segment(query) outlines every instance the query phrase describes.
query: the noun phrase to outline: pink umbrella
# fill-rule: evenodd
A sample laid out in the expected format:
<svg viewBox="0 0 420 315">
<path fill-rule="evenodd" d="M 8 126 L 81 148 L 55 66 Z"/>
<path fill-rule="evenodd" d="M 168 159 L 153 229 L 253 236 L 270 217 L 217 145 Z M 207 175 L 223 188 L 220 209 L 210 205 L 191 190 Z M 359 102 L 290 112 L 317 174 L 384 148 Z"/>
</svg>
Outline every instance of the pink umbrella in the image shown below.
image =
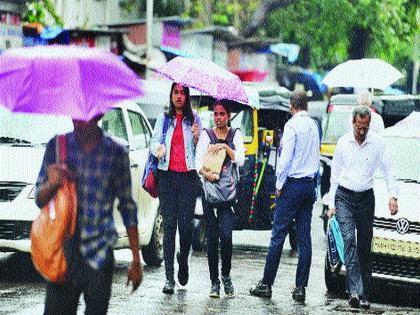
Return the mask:
<svg viewBox="0 0 420 315">
<path fill-rule="evenodd" d="M 115 55 L 100 49 L 58 45 L 56 46 L 39 46 L 31 48 L 20 48 L 7 50 L 0 57 L 0 104 L 14 112 L 20 112 L 63 115 L 86 121 L 109 110 L 113 105 L 123 100 L 143 95 L 139 78 Z"/>
<path fill-rule="evenodd" d="M 155 71 L 177 83 L 196 89 L 217 99 L 226 99 L 236 101 L 248 104 L 248 99 L 241 81 L 238 76 L 232 73 L 210 61 L 202 59 L 192 58 L 176 57 Z"/>
</svg>

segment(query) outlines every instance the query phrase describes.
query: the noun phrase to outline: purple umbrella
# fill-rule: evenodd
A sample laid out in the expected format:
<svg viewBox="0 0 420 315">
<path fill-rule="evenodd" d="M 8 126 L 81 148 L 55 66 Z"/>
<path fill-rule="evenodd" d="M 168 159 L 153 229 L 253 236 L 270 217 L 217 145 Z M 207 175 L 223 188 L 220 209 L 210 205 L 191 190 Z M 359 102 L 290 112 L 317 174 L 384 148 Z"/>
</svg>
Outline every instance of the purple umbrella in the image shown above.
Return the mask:
<svg viewBox="0 0 420 315">
<path fill-rule="evenodd" d="M 20 48 L 7 50 L 0 57 L 0 104 L 14 112 L 19 112 L 62 115 L 86 121 L 109 110 L 112 106 L 121 101 L 143 95 L 139 78 L 115 55 L 102 49 L 58 45 L 56 46 L 39 46 L 31 48 Z"/>
<path fill-rule="evenodd" d="M 192 58 L 176 57 L 155 71 L 177 83 L 196 89 L 217 99 L 226 99 L 236 101 L 243 103 L 248 103 L 248 100 L 240 78 L 232 73 L 208 60 Z"/>
</svg>

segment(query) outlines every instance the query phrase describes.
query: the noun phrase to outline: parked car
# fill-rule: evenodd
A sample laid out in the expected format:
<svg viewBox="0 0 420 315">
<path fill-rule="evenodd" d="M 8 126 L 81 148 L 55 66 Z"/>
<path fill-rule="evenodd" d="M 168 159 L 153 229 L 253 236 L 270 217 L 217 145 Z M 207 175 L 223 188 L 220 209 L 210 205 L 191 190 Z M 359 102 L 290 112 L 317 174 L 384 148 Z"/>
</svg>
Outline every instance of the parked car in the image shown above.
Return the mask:
<svg viewBox="0 0 420 315">
<path fill-rule="evenodd" d="M 12 114 L 0 108 L 0 251 L 7 252 L 30 252 L 30 228 L 32 222 L 39 212 L 34 200 L 34 187 L 48 140 L 56 134 L 71 131 L 73 127 L 71 119 L 67 117 L 57 117 L 41 115 Z M 141 179 L 147 158 L 149 144 L 151 137 L 151 127 L 144 113 L 136 103 L 126 101 L 122 103 L 110 112 L 106 113 L 99 123 L 103 130 L 118 142 L 128 148 L 129 152 L 133 196 L 138 206 L 139 234 L 142 250 L 143 258 L 146 264 L 156 266 L 161 264 L 163 247 L 163 229 L 158 200 L 152 198 L 141 188 Z M 113 213 L 119 238 L 114 248 L 129 248 L 128 237 L 120 213 Z"/>
<path fill-rule="evenodd" d="M 357 96 L 354 94 L 340 94 L 332 97 L 326 109 L 327 113 L 322 122 L 322 129 L 323 133 L 321 143 L 321 183 L 320 192 L 322 197 L 328 192 L 330 187 L 330 174 L 331 161 L 334 154 L 336 145 L 339 138 L 349 131 L 352 112 L 357 103 Z M 415 110 L 416 104 L 420 97 L 411 95 L 379 95 L 374 97 L 372 106 L 377 113 L 381 114 L 384 121 L 385 127 L 389 127 L 406 117 Z M 323 215 L 326 213 L 328 207 L 324 206 Z M 324 229 L 326 228 L 326 224 L 324 224 Z"/>
<path fill-rule="evenodd" d="M 372 264 L 373 278 L 409 285 L 420 290 L 420 166 L 420 119 L 420 112 L 412 114 L 396 126 L 385 129 L 383 136 L 390 153 L 394 173 L 396 177 L 399 189 L 398 201 L 399 209 L 397 216 L 391 216 L 388 209 L 388 202 L 389 198 L 386 183 L 380 172 L 376 173 L 374 190 L 375 194 L 375 211 L 372 247 Z M 325 282 L 329 291 L 345 291 L 345 266 L 338 272 L 333 272 L 329 267 L 328 257 L 326 257 L 325 270 Z"/>
</svg>

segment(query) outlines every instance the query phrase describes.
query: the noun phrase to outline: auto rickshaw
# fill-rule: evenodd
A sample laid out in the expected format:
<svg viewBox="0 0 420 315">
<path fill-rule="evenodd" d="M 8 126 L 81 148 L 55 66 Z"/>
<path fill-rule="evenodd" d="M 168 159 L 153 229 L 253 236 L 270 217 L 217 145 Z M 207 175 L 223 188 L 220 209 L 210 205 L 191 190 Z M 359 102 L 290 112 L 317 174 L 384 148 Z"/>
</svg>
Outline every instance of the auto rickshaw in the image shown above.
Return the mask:
<svg viewBox="0 0 420 315">
<path fill-rule="evenodd" d="M 242 104 L 233 101 L 229 102 L 231 114 L 231 127 L 240 129 L 243 134 L 245 150 L 245 164 L 239 168 L 239 182 L 237 187 L 238 199 L 234 207 L 235 217 L 234 230 L 240 230 L 246 229 L 253 230 L 271 230 L 275 207 L 275 189 L 276 178 L 275 171 L 280 151 L 280 141 L 285 123 L 291 116 L 289 112 L 288 101 L 290 91 L 279 86 L 265 86 L 258 84 L 245 84 L 245 88 L 250 104 Z M 201 119 L 204 128 L 209 128 L 214 126 L 212 106 L 216 100 L 212 97 L 191 93 L 191 102 Z M 195 222 L 195 226 L 193 238 L 193 250 L 201 250 L 205 236 L 202 220 L 197 216 Z M 296 236 L 292 224 L 289 236 L 292 249 L 296 250 Z"/>
</svg>

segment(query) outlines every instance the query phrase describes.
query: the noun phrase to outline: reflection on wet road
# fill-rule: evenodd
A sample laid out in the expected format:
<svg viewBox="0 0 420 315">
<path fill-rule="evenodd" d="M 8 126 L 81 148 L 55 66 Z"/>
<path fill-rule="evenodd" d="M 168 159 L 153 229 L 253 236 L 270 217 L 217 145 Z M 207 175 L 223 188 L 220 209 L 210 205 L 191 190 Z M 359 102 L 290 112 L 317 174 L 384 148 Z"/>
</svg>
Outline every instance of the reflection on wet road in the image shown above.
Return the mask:
<svg viewBox="0 0 420 315">
<path fill-rule="evenodd" d="M 174 295 L 166 295 L 161 292 L 164 282 L 164 267 L 145 267 L 145 274 L 143 283 L 135 293 L 130 294 L 130 288 L 125 286 L 127 267 L 132 254 L 127 250 L 116 251 L 115 256 L 117 260 L 109 314 L 270 314 L 343 314 L 357 312 L 368 314 L 420 314 L 420 294 L 412 290 L 377 283 L 372 308 L 368 311 L 354 310 L 350 309 L 344 296 L 327 296 L 324 281 L 324 261 L 325 249 L 320 219 L 314 215 L 312 235 L 313 239 L 313 260 L 305 305 L 296 304 L 293 300 L 291 294 L 294 284 L 297 259 L 296 255 L 290 255 L 290 250 L 286 241 L 276 281 L 273 287 L 273 296 L 270 300 L 249 296 L 248 290 L 261 278 L 265 261 L 266 249 L 257 246 L 268 244 L 270 235 L 268 231 L 248 231 L 234 232 L 237 241 L 234 250 L 231 274 L 236 294 L 234 298 L 227 298 L 222 290 L 220 299 L 209 299 L 210 284 L 207 261 L 205 252 L 193 253 L 190 258 L 190 282 L 184 287 L 177 285 Z M 28 255 L 14 255 L 0 254 L 0 314 L 42 314 L 45 295 L 45 284 L 33 268 Z M 84 303 L 82 298 L 78 313 L 84 314 Z M 245 245 L 243 239 L 249 238 L 254 247 Z"/>
</svg>

